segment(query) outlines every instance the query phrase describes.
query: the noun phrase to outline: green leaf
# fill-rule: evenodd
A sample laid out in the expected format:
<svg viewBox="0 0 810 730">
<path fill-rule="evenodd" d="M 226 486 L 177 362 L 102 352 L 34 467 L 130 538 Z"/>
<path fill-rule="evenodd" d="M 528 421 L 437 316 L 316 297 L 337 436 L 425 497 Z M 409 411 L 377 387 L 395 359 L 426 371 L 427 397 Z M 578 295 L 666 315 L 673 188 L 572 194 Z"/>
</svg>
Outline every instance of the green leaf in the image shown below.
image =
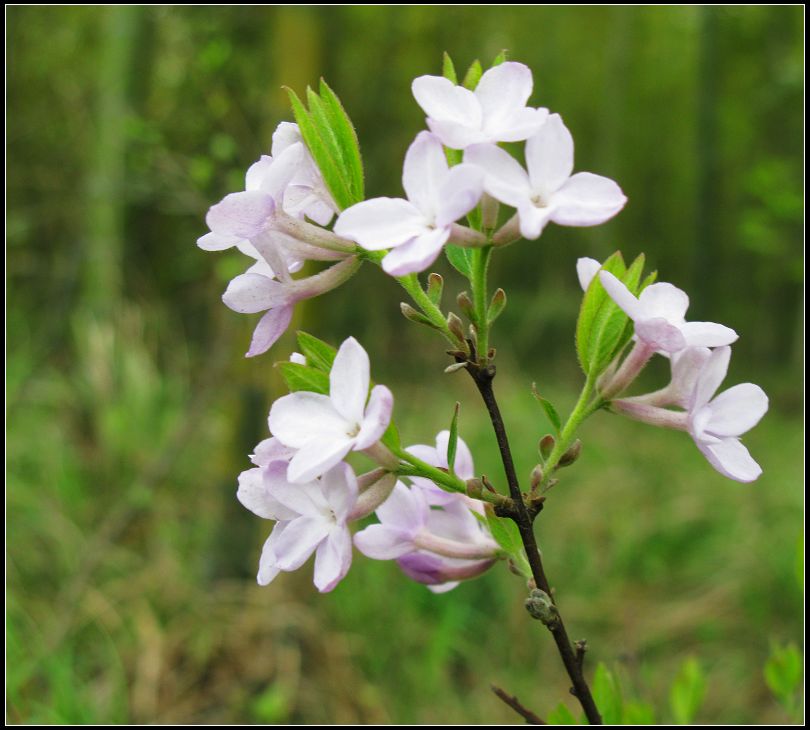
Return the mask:
<svg viewBox="0 0 810 730">
<path fill-rule="evenodd" d="M 462 83 L 464 87 L 472 91 L 476 88 L 483 73 L 483 69 L 480 61 L 476 59 L 469 68 Z"/>
<path fill-rule="evenodd" d="M 442 276 L 436 273 L 431 273 L 428 277 L 428 282 L 426 290 L 426 294 L 433 304 L 440 307 L 444 283 Z"/>
<path fill-rule="evenodd" d="M 650 704 L 642 702 L 632 701 L 626 703 L 623 710 L 622 724 L 631 725 L 656 725 L 654 708 Z"/>
<path fill-rule="evenodd" d="M 287 362 L 278 363 L 279 369 L 286 384 L 291 392 L 302 391 L 309 391 L 324 394 L 329 394 L 329 376 L 322 371 L 302 364 Z"/>
<path fill-rule="evenodd" d="M 545 718 L 548 725 L 578 725 L 577 720 L 573 714 L 565 704 L 561 702 Z"/>
<path fill-rule="evenodd" d="M 472 272 L 470 255 L 469 254 L 469 249 L 453 245 L 447 245 L 445 248 L 445 253 L 450 264 L 465 277 L 469 279 Z"/>
<path fill-rule="evenodd" d="M 764 667 L 764 675 L 766 683 L 775 696 L 784 704 L 792 707 L 793 698 L 801 683 L 802 677 L 802 658 L 801 653 L 795 644 L 791 643 L 783 646 L 776 644 L 771 647 L 770 655 Z"/>
<path fill-rule="evenodd" d="M 598 276 L 594 276 L 584 295 L 578 318 L 576 330 L 576 338 L 577 352 L 581 366 L 587 376 L 590 372 L 592 344 L 594 325 L 603 305 L 609 298 L 601 284 Z M 620 252 L 616 252 L 603 263 L 602 270 L 608 271 L 621 278 L 625 274 L 626 268 Z"/>
<path fill-rule="evenodd" d="M 493 60 L 491 64 L 490 68 L 497 66 L 503 63 L 508 60 L 508 53 L 507 49 L 503 49 Z"/>
<path fill-rule="evenodd" d="M 447 52 L 444 52 L 443 56 L 442 75 L 453 83 L 454 85 L 458 85 L 457 75 L 454 64 L 450 56 Z"/>
<path fill-rule="evenodd" d="M 696 658 L 690 657 L 683 664 L 670 690 L 670 705 L 676 724 L 692 724 L 703 702 L 706 691 L 706 681 L 702 668 Z"/>
<path fill-rule="evenodd" d="M 640 294 L 646 287 L 650 285 L 656 281 L 658 272 L 655 270 L 648 274 L 638 287 L 637 294 Z"/>
<path fill-rule="evenodd" d="M 457 450 L 458 438 L 458 423 L 460 403 L 456 401 L 453 417 L 451 421 L 447 451 L 447 462 L 450 474 L 455 476 L 455 462 Z"/>
<path fill-rule="evenodd" d="M 491 324 L 498 318 L 505 308 L 507 302 L 507 298 L 505 292 L 502 288 L 498 288 L 493 295 L 487 311 L 487 321 Z"/>
<path fill-rule="evenodd" d="M 618 681 L 601 661 L 597 666 L 592 686 L 593 696 L 605 724 L 620 724 L 622 717 L 623 701 Z"/>
<path fill-rule="evenodd" d="M 554 406 L 537 391 L 536 383 L 532 383 L 532 393 L 544 409 L 545 413 L 557 436 L 559 436 L 562 424 L 560 417 Z"/>
<path fill-rule="evenodd" d="M 487 525 L 493 537 L 498 545 L 507 553 L 511 555 L 520 554 L 522 551 L 522 542 L 517 525 L 510 518 L 501 518 L 495 515 L 494 510 L 490 504 L 486 504 L 485 507 Z"/>
<path fill-rule="evenodd" d="M 306 357 L 307 365 L 313 367 L 326 373 L 330 372 L 336 353 L 336 349 L 325 342 L 304 331 L 297 331 L 297 337 L 298 347 L 301 353 Z"/>
<path fill-rule="evenodd" d="M 320 90 L 321 98 L 330 112 L 332 127 L 340 147 L 342 158 L 349 172 L 350 186 L 354 204 L 361 201 L 365 198 L 364 187 L 364 176 L 362 158 L 355 128 L 338 97 L 322 78 L 320 84 Z"/>
<path fill-rule="evenodd" d="M 381 442 L 390 449 L 395 450 L 400 450 L 401 444 L 398 431 L 393 421 L 391 422 L 381 438 Z"/>
</svg>

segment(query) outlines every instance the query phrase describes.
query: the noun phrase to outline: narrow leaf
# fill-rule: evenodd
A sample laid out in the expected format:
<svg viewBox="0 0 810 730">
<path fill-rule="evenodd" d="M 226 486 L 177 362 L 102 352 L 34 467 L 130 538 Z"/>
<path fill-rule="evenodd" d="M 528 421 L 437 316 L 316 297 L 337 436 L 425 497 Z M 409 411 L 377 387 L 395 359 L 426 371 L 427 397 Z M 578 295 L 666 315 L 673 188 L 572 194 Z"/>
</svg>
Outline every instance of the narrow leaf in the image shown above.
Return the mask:
<svg viewBox="0 0 810 730">
<path fill-rule="evenodd" d="M 450 56 L 447 52 L 444 52 L 443 56 L 442 75 L 449 80 L 455 85 L 458 85 L 457 75 L 454 64 Z"/>
<path fill-rule="evenodd" d="M 706 690 L 706 680 L 697 658 L 691 657 L 684 662 L 670 690 L 670 704 L 676 724 L 692 724 L 703 702 Z"/>
<path fill-rule="evenodd" d="M 298 348 L 305 357 L 308 365 L 326 373 L 330 372 L 336 353 L 336 349 L 325 342 L 304 331 L 298 331 L 297 336 Z"/>
<path fill-rule="evenodd" d="M 426 290 L 426 294 L 434 305 L 440 306 L 443 290 L 444 282 L 442 276 L 436 273 L 430 273 L 428 277 L 428 282 Z"/>
<path fill-rule="evenodd" d="M 477 86 L 483 73 L 483 69 L 480 61 L 476 59 L 471 65 L 468 70 L 463 81 L 462 85 L 469 90 L 474 90 Z"/>
<path fill-rule="evenodd" d="M 320 85 L 320 93 L 323 103 L 329 110 L 333 128 L 338 141 L 341 147 L 343 158 L 347 168 L 354 204 L 361 201 L 365 198 L 364 187 L 364 176 L 362 160 L 359 143 L 355 128 L 338 97 L 328 85 L 325 80 L 321 78 Z"/>
<path fill-rule="evenodd" d="M 575 717 L 568 707 L 564 703 L 559 703 L 556 708 L 551 711 L 545 718 L 548 725 L 578 725 L 577 721 Z"/>
<path fill-rule="evenodd" d="M 278 364 L 279 369 L 286 384 L 291 392 L 302 391 L 307 391 L 324 394 L 329 394 L 329 375 L 322 371 L 302 364 L 287 362 L 283 362 Z"/>
<path fill-rule="evenodd" d="M 532 385 L 532 392 L 534 396 L 541 405 L 556 435 L 559 436 L 561 428 L 561 420 L 559 415 L 552 403 L 543 397 L 538 391 L 535 382 Z"/>
<path fill-rule="evenodd" d="M 507 49 L 503 49 L 493 60 L 490 67 L 492 68 L 501 64 L 508 60 L 508 53 Z"/>
<path fill-rule="evenodd" d="M 601 661 L 597 666 L 592 687 L 594 700 L 602 716 L 603 722 L 607 725 L 620 724 L 622 717 L 622 707 L 623 703 L 620 688 L 615 677 Z"/>
<path fill-rule="evenodd" d="M 460 406 L 460 402 L 456 402 L 453 417 L 451 421 L 447 451 L 447 463 L 451 475 L 455 476 L 455 464 L 458 440 L 458 422 Z"/>
<path fill-rule="evenodd" d="M 487 311 L 487 319 L 490 324 L 494 322 L 500 315 L 503 311 L 507 303 L 507 300 L 505 292 L 502 288 L 498 288 L 493 295 Z"/>
</svg>

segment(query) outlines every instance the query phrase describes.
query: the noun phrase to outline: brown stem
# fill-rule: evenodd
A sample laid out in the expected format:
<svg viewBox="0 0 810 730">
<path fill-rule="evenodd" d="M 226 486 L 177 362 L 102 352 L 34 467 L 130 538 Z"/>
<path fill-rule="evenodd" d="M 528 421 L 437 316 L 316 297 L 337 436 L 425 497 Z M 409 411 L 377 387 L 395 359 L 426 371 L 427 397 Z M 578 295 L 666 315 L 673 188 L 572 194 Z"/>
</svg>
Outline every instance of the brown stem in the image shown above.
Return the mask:
<svg viewBox="0 0 810 730">
<path fill-rule="evenodd" d="M 480 367 L 474 362 L 475 358 L 471 356 L 466 367 L 482 396 L 494 429 L 514 506 L 514 510 L 510 516 L 518 527 L 536 586 L 549 595 L 553 596 L 542 562 L 533 531 L 533 520 L 525 503 L 520 488 L 503 419 L 494 393 L 493 382 L 495 375 L 495 365 Z M 576 655 L 566 630 L 561 615 L 559 620 L 549 627 L 560 655 L 573 686 L 571 691 L 580 703 L 590 724 L 602 724 L 602 719 L 583 674 L 581 662 Z"/>
<path fill-rule="evenodd" d="M 534 713 L 522 705 L 516 696 L 510 695 L 499 687 L 491 684 L 491 688 L 495 695 L 526 720 L 527 724 L 538 725 L 546 725 L 547 723 Z"/>
</svg>

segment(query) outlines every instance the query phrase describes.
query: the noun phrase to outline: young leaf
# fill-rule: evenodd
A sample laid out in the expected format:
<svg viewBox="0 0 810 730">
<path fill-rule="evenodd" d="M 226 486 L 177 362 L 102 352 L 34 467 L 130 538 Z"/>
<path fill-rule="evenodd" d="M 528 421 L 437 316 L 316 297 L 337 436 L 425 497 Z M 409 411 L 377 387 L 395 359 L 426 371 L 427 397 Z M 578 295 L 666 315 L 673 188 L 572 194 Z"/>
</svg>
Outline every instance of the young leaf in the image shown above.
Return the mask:
<svg viewBox="0 0 810 730">
<path fill-rule="evenodd" d="M 428 282 L 426 290 L 426 294 L 434 305 L 440 306 L 444 285 L 443 278 L 438 273 L 430 273 L 428 277 Z"/>
<path fill-rule="evenodd" d="M 690 657 L 683 664 L 670 690 L 670 705 L 676 724 L 692 724 L 702 704 L 706 690 L 706 681 L 700 665 L 696 658 Z"/>
<path fill-rule="evenodd" d="M 498 318 L 503 311 L 507 303 L 507 300 L 505 292 L 502 288 L 498 288 L 493 295 L 487 313 L 487 321 L 491 324 Z"/>
<path fill-rule="evenodd" d="M 280 370 L 283 378 L 288 387 L 291 392 L 302 391 L 308 391 L 327 395 L 330 389 L 329 377 L 327 373 L 305 365 L 288 362 L 283 362 L 278 364 Z"/>
<path fill-rule="evenodd" d="M 478 84 L 483 73 L 483 69 L 479 60 L 476 59 L 469 68 L 462 83 L 464 87 L 472 91 L 474 91 Z"/>
<path fill-rule="evenodd" d="M 654 708 L 648 703 L 632 701 L 625 704 L 623 711 L 622 724 L 627 725 L 656 725 Z"/>
<path fill-rule="evenodd" d="M 466 248 L 448 244 L 445 248 L 445 253 L 450 264 L 465 277 L 469 279 L 472 272 L 468 249 Z"/>
<path fill-rule="evenodd" d="M 601 713 L 603 721 L 606 725 L 619 724 L 622 718 L 622 710 L 623 704 L 620 687 L 614 675 L 600 662 L 597 666 L 592 687 L 594 700 Z"/>
<path fill-rule="evenodd" d="M 458 401 L 455 406 L 454 412 L 450 427 L 447 451 L 447 463 L 451 475 L 455 476 L 455 464 L 458 440 L 458 422 L 460 406 Z"/>
<path fill-rule="evenodd" d="M 764 674 L 766 683 L 775 696 L 786 706 L 792 707 L 794 695 L 799 688 L 802 677 L 802 659 L 801 654 L 797 646 L 793 643 L 784 646 L 773 645 L 768 659 L 764 668 Z"/>
<path fill-rule="evenodd" d="M 541 396 L 536 387 L 536 383 L 532 383 L 532 392 L 534 396 L 542 406 L 549 421 L 558 437 L 561 429 L 561 420 L 554 406 L 548 400 Z"/>
<path fill-rule="evenodd" d="M 304 331 L 298 331 L 297 336 L 298 348 L 305 357 L 308 365 L 326 373 L 330 372 L 336 353 L 336 349 L 325 342 Z"/>
<path fill-rule="evenodd" d="M 322 78 L 320 84 L 320 93 L 323 103 L 329 110 L 333 130 L 340 145 L 343 160 L 349 173 L 350 187 L 354 203 L 364 200 L 364 176 L 362 158 L 356 131 L 350 119 L 338 97 Z"/>
<path fill-rule="evenodd" d="M 449 80 L 455 85 L 458 85 L 457 75 L 454 64 L 450 56 L 447 52 L 444 52 L 443 57 L 442 75 Z"/>
<path fill-rule="evenodd" d="M 485 507 L 487 525 L 493 537 L 498 545 L 507 553 L 511 555 L 522 554 L 522 543 L 517 525 L 510 519 L 497 517 L 491 505 L 487 503 Z"/>
<path fill-rule="evenodd" d="M 567 706 L 561 702 L 545 718 L 548 725 L 574 725 L 578 724 L 576 718 Z"/>
<path fill-rule="evenodd" d="M 493 60 L 490 67 L 494 67 L 503 63 L 508 60 L 508 51 L 504 48 Z"/>
</svg>

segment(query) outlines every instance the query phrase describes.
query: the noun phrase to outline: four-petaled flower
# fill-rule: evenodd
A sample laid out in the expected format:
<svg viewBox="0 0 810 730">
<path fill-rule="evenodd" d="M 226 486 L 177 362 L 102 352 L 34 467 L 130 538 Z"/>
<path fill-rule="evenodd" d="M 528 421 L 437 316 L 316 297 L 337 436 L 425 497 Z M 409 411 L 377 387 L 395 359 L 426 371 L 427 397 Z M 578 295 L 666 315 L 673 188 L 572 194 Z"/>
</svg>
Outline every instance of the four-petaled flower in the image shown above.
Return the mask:
<svg viewBox="0 0 810 730">
<path fill-rule="evenodd" d="M 402 182 L 408 199 L 382 197 L 361 202 L 342 212 L 334 227 L 335 233 L 356 242 L 367 250 L 392 249 L 382 261 L 383 270 L 395 277 L 421 271 L 433 263 L 450 237 L 453 223 L 474 208 L 481 197 L 483 173 L 475 166 L 462 164 L 449 168 L 442 144 L 436 136 L 428 132 L 421 132 L 409 148 L 404 161 Z"/>
<path fill-rule="evenodd" d="M 391 391 L 384 385 L 375 385 L 369 396 L 370 368 L 368 355 L 354 338 L 348 338 L 339 348 L 330 372 L 330 395 L 303 391 L 294 392 L 275 401 L 271 408 L 269 419 L 269 430 L 280 442 L 296 451 L 289 464 L 288 478 L 292 483 L 308 482 L 339 462 L 352 450 L 365 450 L 377 443 L 389 425 L 393 403 Z"/>
<path fill-rule="evenodd" d="M 533 88 L 532 74 L 527 66 L 514 62 L 506 62 L 487 70 L 481 77 L 474 92 L 455 84 L 443 77 L 426 75 L 416 78 L 412 85 L 413 95 L 426 114 L 428 127 L 448 148 L 463 149 L 473 144 L 481 143 L 512 142 L 525 140 L 537 131 L 548 116 L 548 109 L 525 107 Z"/>
<path fill-rule="evenodd" d="M 618 213 L 628 200 L 614 180 L 587 172 L 572 174 L 574 162 L 573 138 L 558 114 L 552 114 L 537 132 L 526 141 L 525 154 L 528 173 L 506 150 L 491 144 L 474 145 L 465 151 L 463 161 L 480 166 L 485 172 L 484 186 L 487 193 L 496 199 L 517 209 L 521 235 L 527 239 L 537 239 L 548 222 L 569 226 L 591 226 L 603 223 Z"/>
</svg>

